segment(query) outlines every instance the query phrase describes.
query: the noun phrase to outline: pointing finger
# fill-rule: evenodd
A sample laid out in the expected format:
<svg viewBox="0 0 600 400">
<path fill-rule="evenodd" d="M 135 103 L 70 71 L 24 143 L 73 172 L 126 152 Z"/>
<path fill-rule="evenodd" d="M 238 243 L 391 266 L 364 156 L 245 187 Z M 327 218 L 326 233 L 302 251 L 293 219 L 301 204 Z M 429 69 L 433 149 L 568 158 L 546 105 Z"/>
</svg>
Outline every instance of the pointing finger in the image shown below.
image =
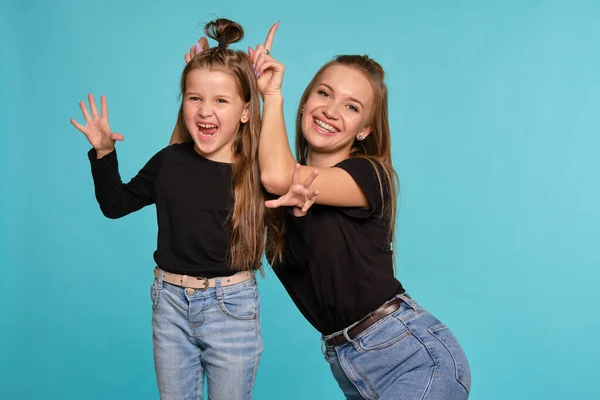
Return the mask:
<svg viewBox="0 0 600 400">
<path fill-rule="evenodd" d="M 270 51 L 272 51 L 273 42 L 274 40 L 275 34 L 280 24 L 280 21 L 276 22 L 278 23 L 273 24 L 268 33 L 266 39 L 264 43 L 264 47 Z"/>
</svg>

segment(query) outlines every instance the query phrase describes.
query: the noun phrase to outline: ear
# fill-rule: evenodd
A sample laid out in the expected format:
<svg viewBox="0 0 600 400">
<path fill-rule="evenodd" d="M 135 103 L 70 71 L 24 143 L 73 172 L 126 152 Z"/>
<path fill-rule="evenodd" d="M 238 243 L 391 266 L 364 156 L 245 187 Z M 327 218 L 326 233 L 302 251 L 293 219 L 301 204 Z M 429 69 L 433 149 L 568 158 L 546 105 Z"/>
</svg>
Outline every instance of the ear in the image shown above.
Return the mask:
<svg viewBox="0 0 600 400">
<path fill-rule="evenodd" d="M 372 132 L 372 128 L 371 124 L 367 124 L 369 125 L 366 125 L 361 129 L 357 135 L 357 136 L 362 135 L 363 139 L 363 140 Z"/>
<path fill-rule="evenodd" d="M 246 123 L 249 121 L 250 115 L 250 102 L 248 102 L 244 107 L 240 120 L 241 123 Z"/>
</svg>

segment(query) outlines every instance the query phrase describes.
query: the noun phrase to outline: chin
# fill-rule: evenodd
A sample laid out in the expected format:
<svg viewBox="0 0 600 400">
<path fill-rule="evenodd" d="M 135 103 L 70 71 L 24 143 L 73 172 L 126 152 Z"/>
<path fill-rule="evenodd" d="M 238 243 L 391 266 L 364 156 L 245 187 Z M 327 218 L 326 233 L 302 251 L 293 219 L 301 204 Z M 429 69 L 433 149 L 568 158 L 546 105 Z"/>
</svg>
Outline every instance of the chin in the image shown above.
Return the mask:
<svg viewBox="0 0 600 400">
<path fill-rule="evenodd" d="M 323 135 L 318 132 L 312 130 L 308 130 L 309 134 L 304 134 L 304 137 L 310 146 L 316 148 L 325 148 L 334 144 L 334 142 L 338 140 L 337 136 L 331 136 Z"/>
<path fill-rule="evenodd" d="M 194 137 L 193 140 L 196 148 L 200 153 L 204 155 L 208 155 L 213 152 L 216 146 L 213 144 L 208 144 L 204 141 L 200 140 L 196 137 Z"/>
</svg>

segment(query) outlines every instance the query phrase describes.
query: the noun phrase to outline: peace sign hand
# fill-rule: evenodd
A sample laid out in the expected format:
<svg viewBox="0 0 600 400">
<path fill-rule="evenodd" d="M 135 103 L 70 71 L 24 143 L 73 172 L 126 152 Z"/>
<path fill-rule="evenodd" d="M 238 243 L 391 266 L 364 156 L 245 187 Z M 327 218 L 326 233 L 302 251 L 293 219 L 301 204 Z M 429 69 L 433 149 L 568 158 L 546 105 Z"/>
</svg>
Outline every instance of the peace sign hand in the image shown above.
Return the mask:
<svg viewBox="0 0 600 400">
<path fill-rule="evenodd" d="M 271 27 L 263 45 L 258 44 L 255 49 L 248 47 L 248 53 L 254 67 L 259 89 L 263 97 L 276 94 L 280 94 L 285 67 L 270 55 L 274 39 L 275 33 L 279 26 L 279 21 Z"/>
<path fill-rule="evenodd" d="M 292 179 L 292 183 L 288 192 L 284 195 L 274 200 L 265 201 L 265 206 L 268 208 L 276 208 L 284 206 L 294 207 L 294 215 L 298 217 L 306 215 L 306 214 L 310 207 L 314 204 L 316 197 L 319 193 L 318 189 L 310 192 L 309 188 L 316 178 L 318 174 L 318 170 L 314 170 L 301 185 L 299 182 L 300 170 L 300 164 L 296 164 Z"/>
<path fill-rule="evenodd" d="M 74 127 L 84 134 L 97 153 L 97 158 L 100 158 L 114 150 L 114 144 L 116 140 L 122 141 L 125 138 L 120 134 L 112 132 L 109 125 L 108 116 L 107 104 L 105 96 L 101 95 L 101 113 L 99 116 L 93 95 L 89 94 L 88 99 L 90 105 L 91 117 L 83 100 L 79 104 L 86 123 L 84 127 L 73 119 L 69 119 Z"/>
</svg>

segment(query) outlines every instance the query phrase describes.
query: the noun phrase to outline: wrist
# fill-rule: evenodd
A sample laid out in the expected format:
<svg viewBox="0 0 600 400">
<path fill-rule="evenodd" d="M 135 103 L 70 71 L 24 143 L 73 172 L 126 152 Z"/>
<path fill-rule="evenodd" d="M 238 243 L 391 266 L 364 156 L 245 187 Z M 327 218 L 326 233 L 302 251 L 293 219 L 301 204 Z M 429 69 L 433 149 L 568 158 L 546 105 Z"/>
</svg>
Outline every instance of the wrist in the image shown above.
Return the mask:
<svg viewBox="0 0 600 400">
<path fill-rule="evenodd" d="M 114 151 L 114 147 L 111 149 L 96 149 L 96 159 L 100 159 L 105 156 L 109 154 Z"/>
<path fill-rule="evenodd" d="M 276 105 L 283 104 L 283 98 L 282 94 L 280 90 L 276 91 L 264 93 L 263 94 L 263 101 L 264 105 Z"/>
</svg>

